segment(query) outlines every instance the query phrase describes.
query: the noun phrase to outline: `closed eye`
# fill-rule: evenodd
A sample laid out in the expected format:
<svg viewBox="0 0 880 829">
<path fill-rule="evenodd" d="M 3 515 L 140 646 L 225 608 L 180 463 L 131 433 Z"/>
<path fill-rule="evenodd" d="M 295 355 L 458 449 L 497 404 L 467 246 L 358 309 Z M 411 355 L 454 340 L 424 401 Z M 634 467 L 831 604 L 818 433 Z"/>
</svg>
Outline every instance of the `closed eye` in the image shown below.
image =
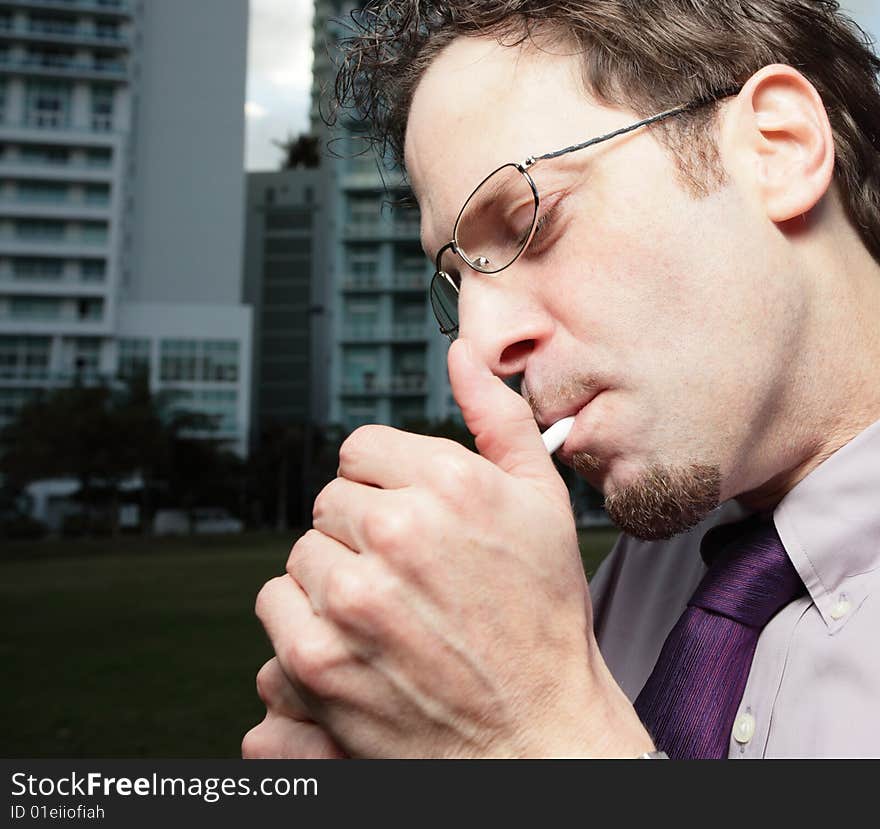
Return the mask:
<svg viewBox="0 0 880 829">
<path fill-rule="evenodd" d="M 535 229 L 528 246 L 527 251 L 537 252 L 540 248 L 542 235 L 545 234 L 552 225 L 557 215 L 559 206 L 562 200 L 560 200 L 540 216 L 536 222 Z"/>
</svg>

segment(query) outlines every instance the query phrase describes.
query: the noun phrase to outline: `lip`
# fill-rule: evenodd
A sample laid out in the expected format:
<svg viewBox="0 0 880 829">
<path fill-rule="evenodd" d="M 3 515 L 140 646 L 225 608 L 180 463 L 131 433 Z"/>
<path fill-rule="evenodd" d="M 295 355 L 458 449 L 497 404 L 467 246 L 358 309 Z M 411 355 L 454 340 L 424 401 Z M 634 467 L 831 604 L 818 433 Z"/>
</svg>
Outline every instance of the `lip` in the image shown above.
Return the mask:
<svg viewBox="0 0 880 829">
<path fill-rule="evenodd" d="M 606 389 L 600 388 L 582 400 L 572 405 L 547 412 L 541 412 L 536 420 L 542 432 L 563 418 L 572 417 L 579 417 L 584 410 Z"/>
</svg>

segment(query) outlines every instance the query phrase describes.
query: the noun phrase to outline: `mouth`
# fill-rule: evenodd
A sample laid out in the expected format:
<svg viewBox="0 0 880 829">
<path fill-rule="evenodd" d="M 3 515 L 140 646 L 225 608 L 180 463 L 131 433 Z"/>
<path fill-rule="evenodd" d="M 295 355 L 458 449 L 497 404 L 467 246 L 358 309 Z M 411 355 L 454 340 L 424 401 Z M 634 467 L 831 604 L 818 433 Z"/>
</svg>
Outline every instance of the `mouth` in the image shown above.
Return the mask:
<svg viewBox="0 0 880 829">
<path fill-rule="evenodd" d="M 584 398 L 578 401 L 559 408 L 546 410 L 539 410 L 535 418 L 542 432 L 544 431 L 555 423 L 565 418 L 572 417 L 578 418 L 604 389 L 597 389 Z"/>
</svg>

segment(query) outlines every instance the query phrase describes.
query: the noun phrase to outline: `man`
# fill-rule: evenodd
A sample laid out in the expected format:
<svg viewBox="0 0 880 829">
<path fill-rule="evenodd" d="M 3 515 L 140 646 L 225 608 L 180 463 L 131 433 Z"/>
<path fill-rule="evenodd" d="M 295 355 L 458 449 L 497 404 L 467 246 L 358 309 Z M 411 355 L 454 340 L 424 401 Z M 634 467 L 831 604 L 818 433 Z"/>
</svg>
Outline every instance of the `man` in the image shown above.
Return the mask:
<svg viewBox="0 0 880 829">
<path fill-rule="evenodd" d="M 293 546 L 285 575 L 268 582 L 256 608 L 277 653 L 257 676 L 267 718 L 244 738 L 244 756 L 644 756 L 660 750 L 674 757 L 875 755 L 880 753 L 880 656 L 873 638 L 880 622 L 880 98 L 876 60 L 854 27 L 821 0 L 616 0 L 416 3 L 402 0 L 372 6 L 341 82 L 403 160 L 421 209 L 423 247 L 437 265 L 431 295 L 441 328 L 450 336 L 449 381 L 480 454 L 447 442 L 376 426 L 355 431 L 340 452 L 339 475 L 315 501 L 314 528 Z M 589 590 L 582 574 L 569 498 L 540 440 L 539 429 L 572 414 L 577 420 L 558 456 L 604 492 L 608 513 L 625 533 Z M 523 398 L 501 381 L 519 376 Z"/>
</svg>

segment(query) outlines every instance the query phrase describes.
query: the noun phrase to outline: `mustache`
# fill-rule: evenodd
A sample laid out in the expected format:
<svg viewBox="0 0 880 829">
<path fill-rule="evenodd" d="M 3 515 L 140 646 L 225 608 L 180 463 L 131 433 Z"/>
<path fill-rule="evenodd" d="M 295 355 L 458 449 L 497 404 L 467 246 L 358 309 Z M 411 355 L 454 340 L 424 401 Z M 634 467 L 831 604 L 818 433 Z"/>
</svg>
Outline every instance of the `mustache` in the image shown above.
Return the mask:
<svg viewBox="0 0 880 829">
<path fill-rule="evenodd" d="M 524 377 L 520 380 L 520 393 L 529 405 L 536 420 L 542 421 L 542 412 L 557 411 L 564 408 L 573 402 L 588 397 L 601 388 L 599 380 L 591 375 L 569 375 L 564 377 L 552 378 L 542 382 L 538 388 L 530 387 Z"/>
</svg>

